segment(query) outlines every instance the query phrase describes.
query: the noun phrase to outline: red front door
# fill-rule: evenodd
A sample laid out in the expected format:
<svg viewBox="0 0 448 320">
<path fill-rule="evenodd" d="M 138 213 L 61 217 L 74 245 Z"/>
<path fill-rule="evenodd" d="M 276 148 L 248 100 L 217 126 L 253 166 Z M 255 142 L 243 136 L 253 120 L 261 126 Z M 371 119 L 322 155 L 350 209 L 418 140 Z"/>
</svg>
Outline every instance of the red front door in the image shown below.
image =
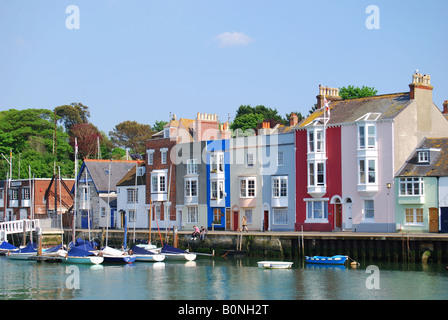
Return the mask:
<svg viewBox="0 0 448 320">
<path fill-rule="evenodd" d="M 268 231 L 269 227 L 269 211 L 264 211 L 264 231 Z"/>
<path fill-rule="evenodd" d="M 238 220 L 239 213 L 238 211 L 234 211 L 233 218 L 233 229 L 234 231 L 238 231 L 239 225 L 239 218 Z"/>
</svg>

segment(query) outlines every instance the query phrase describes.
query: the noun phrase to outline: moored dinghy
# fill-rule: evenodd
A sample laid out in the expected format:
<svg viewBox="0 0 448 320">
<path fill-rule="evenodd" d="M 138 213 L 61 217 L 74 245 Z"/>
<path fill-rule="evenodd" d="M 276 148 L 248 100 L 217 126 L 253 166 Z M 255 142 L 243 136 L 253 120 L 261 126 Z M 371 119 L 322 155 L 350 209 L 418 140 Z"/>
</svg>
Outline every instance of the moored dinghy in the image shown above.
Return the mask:
<svg viewBox="0 0 448 320">
<path fill-rule="evenodd" d="M 6 255 L 7 253 L 11 251 L 16 251 L 20 249 L 11 244 L 6 241 L 3 241 L 0 245 L 0 255 Z"/>
<path fill-rule="evenodd" d="M 16 251 L 10 251 L 8 254 L 8 258 L 14 260 L 28 260 L 29 257 L 33 256 L 37 256 L 37 253 L 36 244 L 29 242 L 26 247 L 20 249 Z"/>
<path fill-rule="evenodd" d="M 344 265 L 346 261 L 348 258 L 348 256 L 342 255 L 336 255 L 331 257 L 323 256 L 314 256 L 312 257 L 306 256 L 305 262 L 309 264 L 317 264 L 338 265 Z"/>
<path fill-rule="evenodd" d="M 288 269 L 292 267 L 293 263 L 294 262 L 276 261 L 260 261 L 257 263 L 259 268 L 270 269 Z"/>
<path fill-rule="evenodd" d="M 72 247 L 68 252 L 63 262 L 67 263 L 80 264 L 92 264 L 96 265 L 102 263 L 104 259 L 103 257 L 97 256 L 92 252 L 81 249 L 83 248 L 77 247 Z"/>
<path fill-rule="evenodd" d="M 104 262 L 107 263 L 121 263 L 126 264 L 133 263 L 136 259 L 135 255 L 131 255 L 126 252 L 111 248 L 107 246 L 101 250 L 99 254 L 104 258 Z"/>
<path fill-rule="evenodd" d="M 135 245 L 131 248 L 132 252 L 132 255 L 136 257 L 136 261 L 149 262 L 160 262 L 164 260 L 165 260 L 165 255 L 157 253 L 156 253 L 146 250 L 139 246 Z"/>
<path fill-rule="evenodd" d="M 165 260 L 179 260 L 192 261 L 196 259 L 196 254 L 187 252 L 187 251 L 180 249 L 174 247 L 166 244 L 159 250 L 161 254 L 165 255 Z"/>
</svg>

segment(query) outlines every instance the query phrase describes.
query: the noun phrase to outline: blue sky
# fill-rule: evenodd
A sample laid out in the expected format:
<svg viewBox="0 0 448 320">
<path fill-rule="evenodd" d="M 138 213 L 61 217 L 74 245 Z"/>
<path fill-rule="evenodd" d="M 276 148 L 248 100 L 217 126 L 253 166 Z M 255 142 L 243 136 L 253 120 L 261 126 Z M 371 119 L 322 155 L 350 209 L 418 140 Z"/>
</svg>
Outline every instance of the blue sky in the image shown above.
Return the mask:
<svg viewBox="0 0 448 320">
<path fill-rule="evenodd" d="M 197 112 L 217 113 L 222 122 L 233 116 L 241 104 L 260 105 L 277 109 L 282 116 L 292 111 L 300 111 L 305 116 L 316 101 L 319 84 L 334 87 L 351 85 L 376 87 L 378 94 L 408 91 L 412 73 L 417 69 L 422 73 L 432 75 L 433 99 L 440 109 L 444 100 L 448 99 L 448 18 L 448 1 L 346 0 L 301 1 L 295 0 L 97 0 L 93 1 L 63 0 L 0 0 L 0 109 L 54 108 L 60 105 L 81 102 L 90 108 L 92 123 L 107 133 L 122 121 L 131 120 L 151 125 L 157 120 L 168 120 L 170 111 L 183 118 L 195 118 Z M 370 4 L 379 8 L 380 29 L 368 29 L 365 21 L 372 15 L 365 11 Z M 70 4 L 79 7 L 79 29 L 67 29 L 66 20 L 71 16 L 65 10 Z"/>
</svg>

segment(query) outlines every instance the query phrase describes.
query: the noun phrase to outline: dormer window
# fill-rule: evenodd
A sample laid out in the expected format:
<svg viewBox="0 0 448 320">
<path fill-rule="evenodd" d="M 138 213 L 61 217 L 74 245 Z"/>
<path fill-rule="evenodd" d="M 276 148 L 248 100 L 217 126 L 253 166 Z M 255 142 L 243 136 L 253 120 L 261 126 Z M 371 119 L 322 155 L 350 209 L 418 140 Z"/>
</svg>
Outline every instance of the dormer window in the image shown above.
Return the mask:
<svg viewBox="0 0 448 320">
<path fill-rule="evenodd" d="M 423 151 L 419 151 L 418 154 L 418 163 L 425 163 L 425 164 L 429 163 L 429 151 L 425 150 Z"/>
<path fill-rule="evenodd" d="M 169 138 L 170 136 L 170 128 L 164 128 L 164 138 Z"/>
</svg>

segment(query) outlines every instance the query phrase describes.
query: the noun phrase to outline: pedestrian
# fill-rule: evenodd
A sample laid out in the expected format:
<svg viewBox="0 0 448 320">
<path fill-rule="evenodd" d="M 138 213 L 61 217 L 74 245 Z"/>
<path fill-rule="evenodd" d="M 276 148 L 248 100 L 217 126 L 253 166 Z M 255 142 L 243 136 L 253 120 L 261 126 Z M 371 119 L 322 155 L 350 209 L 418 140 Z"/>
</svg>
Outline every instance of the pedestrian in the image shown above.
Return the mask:
<svg viewBox="0 0 448 320">
<path fill-rule="evenodd" d="M 201 225 L 200 235 L 200 239 L 203 241 L 205 238 L 206 231 L 204 227 L 202 226 Z"/>
<path fill-rule="evenodd" d="M 198 227 L 194 226 L 193 227 L 194 231 L 191 236 L 192 236 L 191 240 L 196 240 L 196 237 L 200 234 L 199 229 Z"/>
<path fill-rule="evenodd" d="M 243 216 L 242 221 L 242 231 L 244 231 L 248 232 L 247 224 L 247 220 L 246 216 Z"/>
</svg>

